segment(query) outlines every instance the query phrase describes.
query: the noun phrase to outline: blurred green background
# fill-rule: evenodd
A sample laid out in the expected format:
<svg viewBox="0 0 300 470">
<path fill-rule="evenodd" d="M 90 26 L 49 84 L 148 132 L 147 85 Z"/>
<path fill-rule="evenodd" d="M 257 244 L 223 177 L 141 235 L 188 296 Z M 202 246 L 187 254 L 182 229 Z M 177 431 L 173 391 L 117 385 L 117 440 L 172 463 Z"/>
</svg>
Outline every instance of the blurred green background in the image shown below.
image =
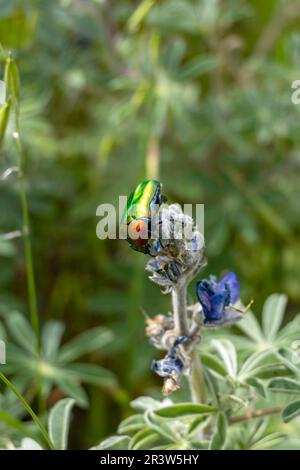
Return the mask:
<svg viewBox="0 0 300 470">
<path fill-rule="evenodd" d="M 145 340 L 142 309 L 151 315 L 168 311 L 170 299 L 148 280 L 144 268 L 147 258 L 130 250 L 126 242 L 119 240 L 102 241 L 96 238 L 96 207 L 103 202 L 117 204 L 119 195 L 126 195 L 144 177 L 159 177 L 171 202 L 205 203 L 205 233 L 208 263 L 203 275 L 218 274 L 227 269 L 236 271 L 241 280 L 243 301 L 255 298 L 254 310 L 259 312 L 264 299 L 272 292 L 286 292 L 292 312 L 300 305 L 299 177 L 300 165 L 300 107 L 291 103 L 292 81 L 300 78 L 300 3 L 296 0 L 146 0 L 142 1 L 124 0 L 0 0 L 0 42 L 6 51 L 10 50 L 18 63 L 21 76 L 21 133 L 25 151 L 25 171 L 29 201 L 40 320 L 59 319 L 66 323 L 65 341 L 95 325 L 105 325 L 115 333 L 115 339 L 98 357 L 88 356 L 87 361 L 99 363 L 116 373 L 121 388 L 113 393 L 88 385 L 90 408 L 76 411 L 76 425 L 72 432 L 73 447 L 86 448 L 114 431 L 120 419 L 128 414 L 128 400 L 142 394 L 157 393 L 160 382 L 149 370 L 151 360 L 159 355 Z M 0 306 L 27 312 L 27 296 L 22 239 L 9 240 L 0 239 Z M 0 233 L 4 234 L 21 228 L 21 213 L 16 179 L 13 175 L 0 183 Z M 13 148 L 9 140 L 1 151 L 0 166 L 1 173 L 16 163 Z M 59 391 L 53 390 L 49 400 L 53 402 Z M 193 303 L 196 298 L 191 290 L 190 297 Z"/>
</svg>

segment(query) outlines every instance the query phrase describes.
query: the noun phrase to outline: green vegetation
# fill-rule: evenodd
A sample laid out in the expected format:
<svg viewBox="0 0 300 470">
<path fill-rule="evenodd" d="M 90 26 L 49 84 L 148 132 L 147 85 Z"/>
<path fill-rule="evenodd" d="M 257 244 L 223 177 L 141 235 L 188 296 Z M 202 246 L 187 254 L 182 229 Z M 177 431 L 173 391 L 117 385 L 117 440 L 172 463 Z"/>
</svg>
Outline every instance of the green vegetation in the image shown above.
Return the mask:
<svg viewBox="0 0 300 470">
<path fill-rule="evenodd" d="M 1 75 L 7 86 L 7 101 L 0 109 L 0 338 L 7 343 L 7 364 L 0 366 L 2 381 L 0 387 L 0 446 L 66 448 L 68 422 L 73 404 L 69 448 L 88 448 L 102 441 L 101 448 L 141 448 L 163 446 L 257 448 L 281 447 L 283 434 L 285 445 L 299 448 L 297 416 L 299 409 L 299 366 L 291 360 L 292 346 L 300 337 L 297 313 L 300 303 L 299 179 L 300 107 L 291 103 L 292 82 L 300 77 L 300 8 L 298 0 L 136 0 L 0 0 Z M 184 387 L 171 397 L 178 404 L 162 403 L 161 382 L 149 369 L 154 351 L 145 338 L 143 311 L 151 317 L 170 309 L 170 299 L 148 280 L 144 267 L 146 258 L 120 240 L 99 240 L 96 236 L 96 207 L 103 202 L 117 205 L 119 195 L 126 195 L 145 177 L 159 178 L 172 203 L 205 203 L 205 236 L 208 265 L 200 276 L 221 275 L 223 270 L 235 271 L 241 281 L 242 299 L 254 298 L 253 312 L 232 329 L 203 334 L 202 361 L 206 372 L 208 405 L 221 411 L 207 414 L 190 408 L 188 388 Z M 270 419 L 255 416 L 259 408 L 273 409 Z M 241 370 L 254 361 L 256 373 L 245 375 Z M 283 317 L 286 297 L 270 296 L 273 292 L 283 292 L 289 300 Z M 189 289 L 189 303 L 196 302 L 195 291 Z M 237 354 L 236 369 L 228 368 Z M 198 439 L 204 428 L 209 438 Z M 132 415 L 131 401 L 140 414 Z M 169 420 L 178 419 L 178 431 Z M 119 424 L 119 435 L 102 440 L 114 434 Z M 259 325 L 263 307 L 262 330 Z M 23 404 L 13 390 L 23 398 Z"/>
</svg>

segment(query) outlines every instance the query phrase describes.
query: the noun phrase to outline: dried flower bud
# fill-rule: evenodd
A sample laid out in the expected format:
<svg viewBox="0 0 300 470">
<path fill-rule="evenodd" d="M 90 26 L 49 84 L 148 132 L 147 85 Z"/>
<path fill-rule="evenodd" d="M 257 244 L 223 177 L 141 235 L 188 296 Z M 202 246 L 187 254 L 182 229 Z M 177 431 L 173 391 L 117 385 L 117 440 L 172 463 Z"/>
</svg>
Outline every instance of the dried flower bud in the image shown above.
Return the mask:
<svg viewBox="0 0 300 470">
<path fill-rule="evenodd" d="M 176 204 L 162 206 L 153 224 L 156 242 L 154 245 L 153 259 L 148 262 L 146 268 L 151 274 L 150 279 L 161 287 L 167 292 L 185 276 L 189 276 L 194 277 L 195 275 L 205 263 L 204 256 L 204 240 L 203 236 L 198 230 L 190 216 L 183 213 L 180 206 Z"/>
</svg>

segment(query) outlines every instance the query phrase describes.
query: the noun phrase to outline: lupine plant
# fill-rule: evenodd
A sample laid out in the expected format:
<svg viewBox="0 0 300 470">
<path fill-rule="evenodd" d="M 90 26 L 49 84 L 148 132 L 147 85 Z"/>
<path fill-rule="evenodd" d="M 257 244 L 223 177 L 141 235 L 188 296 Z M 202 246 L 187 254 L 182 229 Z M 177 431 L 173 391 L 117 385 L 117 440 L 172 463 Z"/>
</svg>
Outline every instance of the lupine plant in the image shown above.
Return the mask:
<svg viewBox="0 0 300 470">
<path fill-rule="evenodd" d="M 127 224 L 129 244 L 132 248 L 152 257 L 146 264 L 146 269 L 151 273 L 150 279 L 172 297 L 172 312 L 165 315 L 146 316 L 146 334 L 155 347 L 166 352 L 164 358 L 152 362 L 152 370 L 163 379 L 162 395 L 173 394 L 172 398 L 156 399 L 144 396 L 133 401 L 132 406 L 138 413 L 128 417 L 118 426 L 118 435 L 110 437 L 95 448 L 102 449 L 243 449 L 298 448 L 300 444 L 300 422 L 296 419 L 300 414 L 300 387 L 297 349 L 299 345 L 300 329 L 299 317 L 282 327 L 287 298 L 283 295 L 275 294 L 267 299 L 263 310 L 261 327 L 250 309 L 252 300 L 245 308 L 239 298 L 239 282 L 235 273 L 229 272 L 220 278 L 199 279 L 195 284 L 197 303 L 187 305 L 187 286 L 197 278 L 205 262 L 203 237 L 191 217 L 184 214 L 177 204 L 166 205 L 161 195 L 161 185 L 156 181 L 150 180 L 140 184 L 129 198 L 126 216 L 122 223 Z M 191 396 L 190 401 L 182 402 L 176 400 L 176 392 L 182 385 L 183 376 L 189 385 Z M 225 328 L 236 324 L 236 330 Z M 140 235 L 134 238 L 134 231 Z"/>
<path fill-rule="evenodd" d="M 67 374 L 74 361 L 89 353 L 84 362 L 101 362 L 104 346 L 118 348 L 115 370 L 133 396 L 140 392 L 147 395 L 132 401 L 133 413 L 121 423 L 116 434 L 95 448 L 122 448 L 232 448 L 236 449 L 299 448 L 299 316 L 290 321 L 294 305 L 299 304 L 299 213 L 296 193 L 298 186 L 299 106 L 290 105 L 291 83 L 299 73 L 299 4 L 296 0 L 230 1 L 193 0 L 135 1 L 130 0 L 21 2 L 1 0 L 0 41 L 6 46 L 0 57 L 6 63 L 7 101 L 0 108 L 1 174 L 1 313 L 0 336 L 7 344 L 7 366 L 1 366 L 0 409 L 0 448 L 67 448 L 66 432 L 71 415 L 72 397 L 57 401 L 62 396 L 75 396 L 77 405 L 87 401 L 82 385 L 86 378 Z M 172 312 L 162 315 L 164 300 L 156 310 L 145 286 L 136 258 L 127 254 L 125 244 L 101 243 L 94 237 L 92 214 L 99 199 L 110 200 L 133 181 L 144 177 L 145 168 L 149 177 L 161 176 L 173 199 L 206 202 L 208 268 L 218 277 L 203 276 L 200 271 L 190 282 L 186 318 L 189 335 L 179 335 L 173 331 L 184 316 L 174 315 L 185 296 L 175 294 L 176 282 L 189 274 L 189 258 L 205 255 L 200 241 L 184 261 L 156 244 L 148 265 L 152 277 L 174 299 Z M 110 432 L 121 407 L 115 407 L 99 433 L 103 406 L 102 389 L 97 390 L 87 426 L 83 413 L 75 415 L 69 429 L 80 429 L 81 447 L 87 433 L 91 443 Z M 138 358 L 139 344 L 126 340 L 135 336 L 140 304 L 146 311 L 146 335 L 159 350 L 153 353 L 152 381 L 143 383 L 146 357 Z M 67 317 L 66 340 L 84 330 L 86 348 L 76 345 L 77 354 L 63 360 L 58 341 L 63 329 L 61 322 L 46 322 L 41 319 Z M 113 336 L 105 329 L 97 338 L 89 336 L 90 320 L 110 313 L 108 324 L 118 333 Z M 27 188 L 34 213 L 35 251 L 39 298 L 37 303 L 28 212 Z M 238 288 L 232 266 L 239 272 L 246 303 L 253 297 L 255 314 L 236 301 Z M 21 94 L 15 61 L 5 53 L 10 48 L 20 61 L 25 92 Z M 286 296 L 275 294 L 267 299 L 261 316 L 259 304 L 273 290 L 287 292 L 291 300 L 285 315 Z M 29 294 L 28 325 L 22 284 L 27 277 Z M 62 214 L 69 231 L 57 229 L 57 214 Z M 167 399 L 148 385 L 162 382 Z M 124 368 L 123 355 L 130 349 L 131 364 Z M 177 205 L 160 208 L 180 215 Z M 19 226 L 18 207 L 22 206 L 23 227 Z M 25 243 L 25 270 L 21 259 L 23 239 Z M 53 259 L 59 261 L 59 272 L 52 270 Z M 104 389 L 113 395 L 119 390 L 110 386 Z M 63 348 L 71 349 L 72 342 L 63 340 Z M 129 414 L 126 402 L 121 412 Z M 93 353 L 88 338 L 96 346 Z M 193 391 L 193 402 L 187 390 Z"/>
</svg>

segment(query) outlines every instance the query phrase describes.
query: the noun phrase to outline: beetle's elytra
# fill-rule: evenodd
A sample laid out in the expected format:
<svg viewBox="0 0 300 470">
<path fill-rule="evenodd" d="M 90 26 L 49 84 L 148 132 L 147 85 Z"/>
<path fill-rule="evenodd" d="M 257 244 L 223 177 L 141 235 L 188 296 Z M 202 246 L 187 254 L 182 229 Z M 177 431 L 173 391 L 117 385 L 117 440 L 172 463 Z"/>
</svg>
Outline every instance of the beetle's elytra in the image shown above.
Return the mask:
<svg viewBox="0 0 300 470">
<path fill-rule="evenodd" d="M 161 205 L 166 199 L 161 193 L 162 186 L 160 182 L 154 179 L 150 179 L 142 182 L 133 190 L 129 197 L 126 210 L 123 219 L 123 223 L 127 225 L 128 231 L 127 239 L 131 247 L 137 251 L 147 254 L 150 254 L 151 242 L 151 225 L 152 219 L 159 209 Z M 134 238 L 129 235 L 131 230 L 140 235 Z"/>
</svg>

